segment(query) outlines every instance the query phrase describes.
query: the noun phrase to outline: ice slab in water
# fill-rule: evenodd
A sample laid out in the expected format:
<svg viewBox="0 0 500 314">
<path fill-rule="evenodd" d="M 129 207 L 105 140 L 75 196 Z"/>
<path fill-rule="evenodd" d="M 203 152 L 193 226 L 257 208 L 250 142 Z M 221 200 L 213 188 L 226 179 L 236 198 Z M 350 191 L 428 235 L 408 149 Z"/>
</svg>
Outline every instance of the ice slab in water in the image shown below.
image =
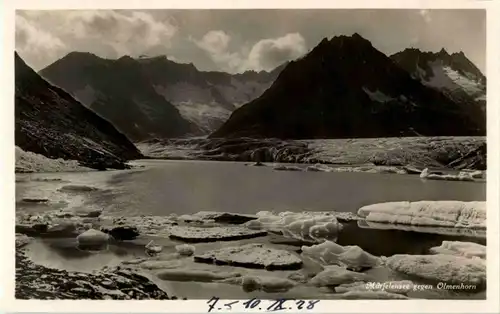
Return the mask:
<svg viewBox="0 0 500 314">
<path fill-rule="evenodd" d="M 420 177 L 420 178 L 425 179 L 433 180 L 452 181 L 474 181 L 475 177 L 477 177 L 476 173 L 473 177 L 472 173 L 466 172 L 461 172 L 457 175 L 451 174 L 436 174 L 430 173 L 428 167 L 421 172 Z"/>
<path fill-rule="evenodd" d="M 185 244 L 181 244 L 183 245 L 177 245 L 175 248 L 177 253 L 184 256 L 191 256 L 193 255 L 195 251 L 195 247 L 191 245 Z"/>
<path fill-rule="evenodd" d="M 381 222 L 376 222 L 363 220 L 359 220 L 357 223 L 359 228 L 368 229 L 391 230 L 397 230 L 426 233 L 455 236 L 464 236 L 478 238 L 486 238 L 486 229 L 455 227 L 424 226 L 397 224 Z"/>
<path fill-rule="evenodd" d="M 212 263 L 219 265 L 226 265 L 251 268 L 258 268 L 270 270 L 291 270 L 300 269 L 302 266 L 302 260 L 296 255 L 285 250 L 276 249 L 259 244 L 247 244 L 239 246 L 229 247 L 211 251 L 194 257 L 195 262 Z"/>
<path fill-rule="evenodd" d="M 229 241 L 247 239 L 268 235 L 266 231 L 252 230 L 241 227 L 217 227 L 205 228 L 185 226 L 175 226 L 170 229 L 170 238 L 187 242 L 204 242 Z"/>
<path fill-rule="evenodd" d="M 454 285 L 474 285 L 478 289 L 485 288 L 486 280 L 486 261 L 478 258 L 473 259 L 464 257 L 444 254 L 430 255 L 415 255 L 397 254 L 386 259 L 386 266 L 395 271 L 422 278 L 438 282 L 442 282 Z"/>
<path fill-rule="evenodd" d="M 342 219 L 346 220 L 355 219 L 353 214 L 346 213 L 326 212 L 304 212 L 300 213 L 288 212 L 282 212 L 277 214 L 267 211 L 262 211 L 257 213 L 258 219 L 247 222 L 245 226 L 251 229 L 258 230 L 269 230 L 267 231 L 282 233 L 284 236 L 300 240 L 315 242 L 321 242 L 325 240 L 335 240 L 342 227 L 338 220 Z"/>
<path fill-rule="evenodd" d="M 311 246 L 302 246 L 302 254 L 320 262 L 324 265 L 337 265 L 344 266 L 351 269 L 356 269 L 371 268 L 381 264 L 381 260 L 377 257 L 363 250 L 358 246 L 342 246 L 330 241 L 326 241 L 320 244 Z"/>
<path fill-rule="evenodd" d="M 370 280 L 371 278 L 369 275 L 348 270 L 342 267 L 335 265 L 330 266 L 326 266 L 324 270 L 312 278 L 309 283 L 315 286 L 322 287 L 327 287 L 356 282 L 365 282 Z"/>
<path fill-rule="evenodd" d="M 358 210 L 358 215 L 364 217 L 368 221 L 380 222 L 398 224 L 429 226 L 486 228 L 486 202 L 475 201 L 473 202 L 451 201 L 423 201 L 413 202 L 403 201 L 401 202 L 391 202 L 375 204 L 362 207 Z"/>
<path fill-rule="evenodd" d="M 471 258 L 478 257 L 476 258 L 486 259 L 486 246 L 479 244 L 471 242 L 451 241 L 443 241 L 441 246 L 431 248 L 430 252 L 434 254 L 446 254 L 466 257 Z"/>
<path fill-rule="evenodd" d="M 207 282 L 211 282 L 226 279 L 233 277 L 240 277 L 242 273 L 234 272 L 214 271 L 208 270 L 186 269 L 169 269 L 161 271 L 157 275 L 157 277 L 163 280 L 176 281 L 190 281 Z"/>
</svg>

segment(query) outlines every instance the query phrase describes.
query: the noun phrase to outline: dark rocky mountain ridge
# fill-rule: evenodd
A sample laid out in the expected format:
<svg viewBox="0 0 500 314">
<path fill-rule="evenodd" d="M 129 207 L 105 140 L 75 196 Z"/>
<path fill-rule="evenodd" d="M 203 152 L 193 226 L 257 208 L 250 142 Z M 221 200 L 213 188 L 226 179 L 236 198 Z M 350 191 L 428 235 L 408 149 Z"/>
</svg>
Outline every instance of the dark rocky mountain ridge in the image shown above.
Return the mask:
<svg viewBox="0 0 500 314">
<path fill-rule="evenodd" d="M 322 40 L 312 51 L 302 58 L 288 64 L 281 72 L 270 88 L 259 97 L 234 111 L 228 121 L 209 137 L 239 137 L 296 139 L 319 138 L 360 138 L 410 136 L 446 136 L 485 135 L 485 113 L 476 106 L 452 100 L 440 91 L 423 85 L 419 80 L 412 78 L 408 72 L 384 54 L 373 47 L 371 43 L 358 34 L 351 36 L 341 36 Z"/>
<path fill-rule="evenodd" d="M 66 90 L 87 106 L 109 120 L 119 129 L 133 140 L 138 141 L 150 138 L 168 138 L 207 134 L 221 125 L 238 106 L 259 96 L 272 83 L 282 67 L 269 73 L 248 71 L 240 74 L 231 74 L 220 72 L 201 72 L 192 64 L 181 64 L 170 60 L 165 56 L 133 58 L 125 56 L 117 60 L 104 59 L 90 53 L 72 52 L 40 71 L 41 75 L 54 84 Z"/>
<path fill-rule="evenodd" d="M 418 49 L 410 48 L 390 56 L 395 62 L 409 72 L 414 78 L 419 80 L 425 85 L 436 89 L 444 93 L 449 97 L 456 101 L 466 103 L 476 103 L 485 110 L 486 98 L 486 78 L 482 72 L 467 58 L 463 52 L 449 54 L 445 49 L 441 49 L 438 53 L 427 52 L 423 52 Z"/>
<path fill-rule="evenodd" d="M 127 56 L 116 60 L 102 59 L 90 53 L 71 53 L 41 71 L 40 74 L 51 82 L 71 93 L 89 108 L 110 121 L 122 132 L 132 140 L 139 140 L 151 137 L 176 137 L 188 133 L 194 129 L 190 123 L 183 119 L 176 108 L 163 97 L 157 94 L 146 77 L 142 73 L 141 68 L 137 61 Z"/>
<path fill-rule="evenodd" d="M 113 168 L 125 168 L 125 161 L 142 157 L 142 155 L 126 136 L 116 130 L 112 124 L 84 106 L 63 90 L 48 83 L 35 72 L 15 52 L 15 144 L 25 151 L 37 153 L 53 159 L 59 158 L 79 161 L 84 166 L 100 169 Z"/>
</svg>

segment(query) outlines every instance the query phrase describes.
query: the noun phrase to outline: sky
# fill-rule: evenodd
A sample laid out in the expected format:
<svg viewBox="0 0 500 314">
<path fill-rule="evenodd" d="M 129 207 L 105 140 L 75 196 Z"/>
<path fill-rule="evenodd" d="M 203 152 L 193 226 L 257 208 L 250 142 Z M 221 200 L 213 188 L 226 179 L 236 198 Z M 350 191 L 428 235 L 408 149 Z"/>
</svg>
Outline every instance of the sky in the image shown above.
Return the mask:
<svg viewBox="0 0 500 314">
<path fill-rule="evenodd" d="M 381 9 L 349 9 L 279 10 L 96 10 L 92 11 L 74 10 L 16 11 L 16 49 L 23 59 L 37 71 L 42 69 L 72 51 L 90 52 L 104 58 L 116 59 L 124 55 L 135 57 L 165 55 L 171 60 L 183 63 L 193 63 L 199 70 L 237 73 L 249 70 L 270 70 L 286 61 L 301 57 L 317 45 L 322 39 L 340 35 L 351 35 L 356 32 L 372 42 L 373 46 L 384 53 L 389 55 L 411 47 L 436 52 L 444 47 L 449 53 L 462 51 L 485 75 L 486 61 L 486 14 L 484 10 L 446 9 L 423 10 Z"/>
</svg>

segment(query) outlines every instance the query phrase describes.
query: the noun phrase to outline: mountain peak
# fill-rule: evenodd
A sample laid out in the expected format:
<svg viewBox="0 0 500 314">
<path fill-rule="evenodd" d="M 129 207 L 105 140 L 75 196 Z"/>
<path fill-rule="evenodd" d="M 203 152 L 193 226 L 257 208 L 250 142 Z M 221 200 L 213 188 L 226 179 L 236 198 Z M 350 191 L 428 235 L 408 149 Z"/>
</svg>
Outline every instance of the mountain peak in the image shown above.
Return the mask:
<svg viewBox="0 0 500 314">
<path fill-rule="evenodd" d="M 89 58 L 87 59 L 94 58 L 99 58 L 98 56 L 90 52 L 75 51 L 71 51 L 73 52 L 70 52 L 65 56 L 61 59 L 74 58 Z"/>
<path fill-rule="evenodd" d="M 450 56 L 448 52 L 444 49 L 446 48 L 443 48 L 436 54 L 441 57 L 445 57 L 446 55 L 446 57 Z"/>
<path fill-rule="evenodd" d="M 367 41 L 367 39 L 366 39 L 359 34 L 360 33 L 355 32 L 351 37 L 352 39 L 359 40 Z"/>
<path fill-rule="evenodd" d="M 459 51 L 459 52 L 452 53 L 451 56 L 451 57 L 456 58 L 464 59 L 468 59 L 463 51 Z"/>
<path fill-rule="evenodd" d="M 412 136 L 416 133 L 428 135 L 473 134 L 479 133 L 475 118 L 480 115 L 471 109 L 461 111 L 459 105 L 440 92 L 425 86 L 413 77 L 407 71 L 374 47 L 371 42 L 357 33 L 350 36 L 343 35 L 334 37 L 330 40 L 323 39 L 310 53 L 289 65 L 283 70 L 271 87 L 258 98 L 234 111 L 226 123 L 213 133 L 209 137 L 268 137 L 287 139 L 338 138 Z M 412 55 L 412 63 L 418 56 Z"/>
<path fill-rule="evenodd" d="M 121 61 L 122 62 L 127 62 L 134 61 L 136 60 L 131 57 L 131 56 L 125 55 L 116 60 L 119 62 Z"/>
</svg>

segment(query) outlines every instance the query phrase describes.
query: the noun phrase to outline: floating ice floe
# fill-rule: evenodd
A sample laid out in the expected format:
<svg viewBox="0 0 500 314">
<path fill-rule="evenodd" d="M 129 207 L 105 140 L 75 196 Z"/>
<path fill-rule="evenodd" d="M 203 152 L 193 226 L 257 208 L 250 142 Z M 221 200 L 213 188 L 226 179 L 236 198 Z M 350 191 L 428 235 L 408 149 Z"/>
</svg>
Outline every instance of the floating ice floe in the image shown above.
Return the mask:
<svg viewBox="0 0 500 314">
<path fill-rule="evenodd" d="M 450 227 L 428 226 L 397 224 L 381 222 L 376 222 L 363 220 L 359 220 L 357 223 L 360 228 L 366 229 L 389 230 L 398 230 L 415 232 L 436 234 L 456 236 L 463 236 L 479 238 L 486 238 L 486 229 L 473 228 L 459 227 Z"/>
<path fill-rule="evenodd" d="M 344 266 L 350 269 L 357 270 L 375 267 L 381 264 L 380 258 L 377 257 L 363 250 L 358 246 L 342 246 L 330 241 L 326 241 L 320 244 L 311 246 L 302 246 L 302 255 L 307 256 L 315 260 L 319 261 L 324 265 L 335 265 Z"/>
<path fill-rule="evenodd" d="M 479 244 L 471 242 L 451 241 L 443 241 L 441 246 L 431 248 L 430 252 L 434 254 L 445 254 L 452 255 L 461 256 L 469 258 L 475 258 L 473 257 L 484 259 L 486 258 L 486 246 Z"/>
<path fill-rule="evenodd" d="M 207 270 L 185 269 L 168 269 L 162 271 L 157 274 L 157 277 L 163 280 L 174 281 L 189 281 L 206 282 L 210 282 L 222 280 L 234 277 L 240 277 L 242 273 L 235 272 L 231 272 L 213 271 Z"/>
<path fill-rule="evenodd" d="M 411 165 L 406 165 L 401 168 L 405 170 L 407 174 L 418 175 L 416 174 L 420 175 L 422 171 L 422 170 L 419 169 Z"/>
<path fill-rule="evenodd" d="M 296 270 L 302 268 L 302 260 L 296 255 L 285 250 L 276 249 L 264 246 L 263 244 L 248 244 L 237 246 L 224 248 L 207 252 L 206 253 L 194 256 L 194 262 L 207 263 L 219 265 L 225 265 L 250 268 L 257 268 L 269 270 Z"/>
<path fill-rule="evenodd" d="M 186 256 L 191 256 L 193 255 L 195 251 L 195 247 L 191 245 L 185 244 L 181 244 L 183 245 L 178 245 L 175 247 L 176 251 L 179 255 Z"/>
<path fill-rule="evenodd" d="M 102 217 L 101 218 L 102 221 L 109 221 L 110 226 L 105 226 L 109 229 L 119 226 L 132 228 L 136 229 L 138 233 L 146 235 L 168 236 L 170 228 L 177 224 L 177 217 L 172 215 L 168 216 L 144 216 Z"/>
<path fill-rule="evenodd" d="M 309 283 L 315 286 L 322 287 L 329 287 L 356 282 L 365 282 L 370 280 L 371 278 L 369 275 L 362 273 L 351 271 L 339 266 L 335 265 L 326 266 L 324 270 L 319 273 L 310 280 Z"/>
<path fill-rule="evenodd" d="M 305 170 L 301 168 L 296 166 L 282 165 L 278 165 L 273 168 L 274 170 L 283 171 L 302 171 Z"/>
<path fill-rule="evenodd" d="M 458 256 L 444 254 L 430 255 L 413 255 L 397 254 L 386 259 L 386 266 L 395 271 L 414 276 L 438 282 L 454 285 L 472 285 L 479 289 L 485 289 L 486 279 L 486 261 L 479 258 L 469 258 Z"/>
<path fill-rule="evenodd" d="M 241 284 L 244 291 L 249 292 L 259 290 L 270 293 L 285 292 L 292 288 L 297 284 L 293 281 L 289 280 L 285 278 L 281 278 L 272 276 L 245 276 L 241 278 Z"/>
<path fill-rule="evenodd" d="M 281 233 L 286 237 L 312 242 L 321 242 L 325 240 L 332 240 L 336 239 L 338 234 L 343 227 L 338 221 L 337 216 L 347 220 L 353 215 L 349 213 L 321 212 L 305 212 L 301 213 L 285 212 L 277 214 L 265 211 L 257 213 L 258 219 L 247 222 L 244 226 L 254 230 L 267 230 L 273 232 Z"/>
<path fill-rule="evenodd" d="M 81 217 L 85 217 L 94 218 L 98 217 L 102 214 L 102 210 L 89 208 L 88 209 L 84 209 L 80 208 L 74 211 L 74 213 Z"/>
<path fill-rule="evenodd" d="M 79 246 L 82 247 L 89 247 L 96 248 L 107 244 L 109 240 L 109 235 L 100 231 L 94 229 L 90 229 L 86 231 L 77 236 L 77 241 Z"/>
<path fill-rule="evenodd" d="M 184 264 L 179 260 L 172 260 L 160 261 L 154 260 L 152 261 L 144 261 L 140 263 L 138 263 L 141 268 L 146 269 L 152 269 L 150 270 L 157 269 L 168 269 L 179 268 Z M 130 263 L 125 263 L 128 264 L 132 264 Z"/>
<path fill-rule="evenodd" d="M 60 188 L 59 191 L 66 192 L 90 192 L 99 190 L 98 188 L 90 186 L 82 185 L 67 185 Z"/>
<path fill-rule="evenodd" d="M 162 252 L 163 248 L 162 246 L 158 245 L 154 245 L 154 241 L 152 239 L 145 247 L 145 253 L 149 256 L 154 256 Z"/>
<path fill-rule="evenodd" d="M 49 235 L 56 237 L 68 237 L 75 236 L 79 231 L 77 224 L 71 221 L 64 221 L 62 222 L 49 227 L 46 232 L 48 236 Z"/>
<path fill-rule="evenodd" d="M 486 228 L 486 202 L 437 201 L 426 201 L 410 202 L 404 201 L 402 202 L 392 202 L 375 204 L 362 207 L 358 211 L 358 215 L 364 217 L 368 221 L 381 222 L 395 224 L 400 224 L 426 226 L 458 227 L 479 228 Z"/>
<path fill-rule="evenodd" d="M 317 164 L 313 165 L 306 167 L 306 171 L 313 172 L 332 172 L 332 170 L 333 168 L 326 165 L 320 164 Z"/>
<path fill-rule="evenodd" d="M 338 167 L 330 167 L 326 165 L 320 164 L 315 164 L 306 168 L 306 171 L 315 172 L 359 172 L 363 173 L 398 174 L 409 174 L 404 168 L 400 168 L 391 166 L 360 166 Z"/>
<path fill-rule="evenodd" d="M 461 172 L 457 175 L 449 174 L 436 174 L 430 173 L 428 167 L 421 172 L 420 177 L 420 178 L 425 179 L 434 180 L 455 181 L 474 181 L 474 177 L 472 177 L 471 173 L 465 172 Z"/>
<path fill-rule="evenodd" d="M 270 276 L 247 275 L 240 277 L 233 277 L 217 281 L 216 282 L 242 286 L 242 287 L 245 292 L 250 292 L 254 291 L 259 290 L 270 293 L 285 292 L 296 286 L 296 282 L 285 278 Z"/>
<path fill-rule="evenodd" d="M 485 176 L 485 172 L 481 171 L 477 170 L 479 171 L 465 172 L 460 172 L 462 173 L 466 173 L 472 177 L 472 178 L 477 179 L 483 179 Z"/>
<path fill-rule="evenodd" d="M 222 212 L 208 211 L 201 211 L 195 214 L 187 215 L 182 215 L 177 218 L 180 220 L 186 222 L 201 222 L 212 221 L 217 223 L 240 224 L 253 220 L 257 219 L 257 216 L 253 215 L 249 215 L 243 214 Z"/>
<path fill-rule="evenodd" d="M 229 241 L 247 239 L 268 235 L 267 232 L 239 227 L 217 227 L 205 228 L 185 226 L 175 226 L 170 229 L 170 238 L 192 243 L 199 242 Z"/>
<path fill-rule="evenodd" d="M 38 203 L 36 204 L 43 203 L 48 203 L 49 201 L 48 199 L 42 198 L 24 198 L 20 201 L 27 203 Z"/>
</svg>

